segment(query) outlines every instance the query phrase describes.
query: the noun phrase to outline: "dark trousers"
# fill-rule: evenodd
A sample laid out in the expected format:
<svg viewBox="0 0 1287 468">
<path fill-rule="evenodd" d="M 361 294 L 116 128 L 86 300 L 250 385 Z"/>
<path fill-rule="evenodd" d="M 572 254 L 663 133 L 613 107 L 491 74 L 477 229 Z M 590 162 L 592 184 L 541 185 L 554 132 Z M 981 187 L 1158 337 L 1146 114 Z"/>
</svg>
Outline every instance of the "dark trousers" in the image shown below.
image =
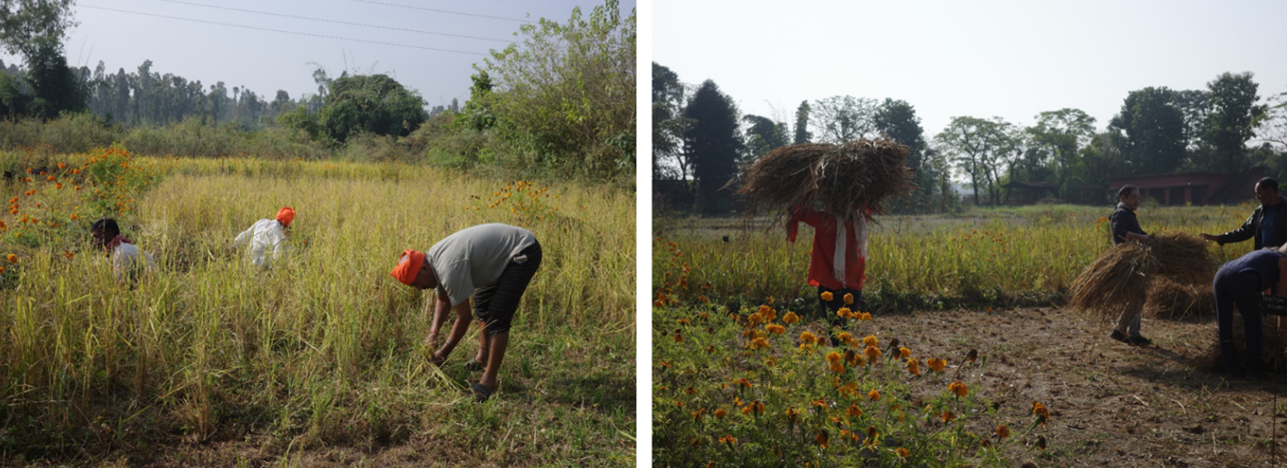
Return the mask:
<svg viewBox="0 0 1287 468">
<path fill-rule="evenodd" d="M 1246 343 L 1246 372 L 1263 372 L 1264 364 L 1261 356 L 1263 344 L 1262 317 L 1260 308 L 1261 291 L 1257 289 L 1259 278 L 1256 272 L 1239 273 L 1222 269 L 1216 274 L 1213 285 L 1221 353 L 1227 369 L 1232 369 L 1237 367 L 1236 347 L 1233 342 L 1233 325 L 1232 314 L 1235 303 L 1244 321 L 1244 327 Z"/>
<path fill-rule="evenodd" d="M 837 290 L 833 290 L 824 286 L 818 286 L 819 311 L 831 326 L 839 326 L 844 328 L 845 320 L 836 313 L 841 308 L 847 307 L 854 312 L 859 312 L 862 295 L 862 291 L 853 289 L 844 288 Z M 843 298 L 846 293 L 852 294 L 854 298 L 853 304 L 846 305 Z M 824 301 L 820 295 L 824 292 L 830 292 L 834 295 L 831 301 Z"/>
<path fill-rule="evenodd" d="M 520 256 L 526 256 L 526 260 L 522 263 L 511 261 L 503 271 L 496 285 L 474 291 L 474 308 L 477 319 L 487 324 L 487 334 L 493 336 L 508 332 L 522 296 L 542 262 L 543 256 L 540 244 L 536 243 L 520 252 Z"/>
</svg>

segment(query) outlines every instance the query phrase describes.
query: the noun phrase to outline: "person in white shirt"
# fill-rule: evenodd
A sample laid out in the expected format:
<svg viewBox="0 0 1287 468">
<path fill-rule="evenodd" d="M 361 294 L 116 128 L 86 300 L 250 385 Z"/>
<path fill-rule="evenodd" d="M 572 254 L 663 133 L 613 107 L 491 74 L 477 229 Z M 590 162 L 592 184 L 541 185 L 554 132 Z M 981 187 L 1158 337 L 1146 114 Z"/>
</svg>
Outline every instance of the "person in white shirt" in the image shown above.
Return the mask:
<svg viewBox="0 0 1287 468">
<path fill-rule="evenodd" d="M 155 262 L 152 256 L 132 243 L 120 233 L 119 226 L 113 218 L 103 218 L 94 222 L 91 226 L 91 234 L 95 245 L 105 250 L 109 256 L 117 281 L 128 280 L 132 286 L 141 274 L 155 269 Z"/>
<path fill-rule="evenodd" d="M 282 207 L 274 219 L 261 219 L 237 236 L 233 243 L 234 247 L 240 247 L 245 244 L 249 244 L 248 254 L 252 263 L 259 268 L 267 268 L 272 261 L 276 261 L 285 254 L 288 249 L 285 232 L 295 217 L 295 211 L 289 207 Z"/>
<path fill-rule="evenodd" d="M 542 260 L 541 246 L 531 231 L 504 224 L 486 224 L 463 229 L 441 240 L 424 253 L 409 249 L 404 251 L 398 264 L 390 274 L 403 283 L 421 289 L 436 289 L 436 300 L 433 323 L 425 346 L 435 346 L 448 309 L 455 310 L 457 317 L 446 343 L 432 355 L 434 364 L 443 364 L 459 341 L 463 339 L 472 320 L 470 297 L 473 297 L 475 311 L 481 325 L 478 355 L 465 367 L 475 369 L 483 367 L 485 372 L 472 390 L 479 402 L 485 401 L 498 390 L 497 374 L 507 348 L 510 325 L 521 298 Z"/>
</svg>

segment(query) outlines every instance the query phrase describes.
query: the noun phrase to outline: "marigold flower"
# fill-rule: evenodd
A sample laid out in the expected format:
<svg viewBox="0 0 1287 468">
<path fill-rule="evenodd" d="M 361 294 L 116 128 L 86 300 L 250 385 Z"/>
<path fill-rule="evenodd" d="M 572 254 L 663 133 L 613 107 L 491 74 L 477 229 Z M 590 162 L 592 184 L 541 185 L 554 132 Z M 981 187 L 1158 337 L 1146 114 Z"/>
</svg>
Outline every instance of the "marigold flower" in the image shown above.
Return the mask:
<svg viewBox="0 0 1287 468">
<path fill-rule="evenodd" d="M 867 346 L 872 347 L 878 346 L 878 340 L 873 334 L 863 338 L 863 344 Z"/>
<path fill-rule="evenodd" d="M 727 412 L 723 409 L 722 408 L 714 411 L 713 415 L 718 419 L 722 419 L 726 416 Z"/>
<path fill-rule="evenodd" d="M 682 342 L 684 341 L 682 335 L 677 331 L 674 335 L 674 340 L 677 342 Z"/>
<path fill-rule="evenodd" d="M 756 312 L 748 316 L 748 322 L 753 326 L 763 321 L 763 317 L 760 313 Z"/>
<path fill-rule="evenodd" d="M 861 317 L 860 320 L 870 321 L 872 318 L 871 314 L 866 312 L 862 312 L 864 313 L 861 313 Z"/>
<path fill-rule="evenodd" d="M 920 375 L 919 365 L 918 361 L 914 358 L 912 358 L 907 361 L 907 368 L 909 373 L 915 375 Z"/>
<path fill-rule="evenodd" d="M 681 408 L 684 406 L 684 402 L 676 400 L 673 402 L 677 407 Z"/>
<path fill-rule="evenodd" d="M 799 338 L 802 344 L 809 343 L 807 344 L 812 344 L 816 341 L 816 337 L 811 332 L 807 331 L 803 331 Z"/>
<path fill-rule="evenodd" d="M 832 292 L 828 291 L 825 291 L 820 294 L 821 299 L 825 301 L 832 301 L 834 296 L 833 296 Z"/>
<path fill-rule="evenodd" d="M 857 417 L 862 415 L 863 413 L 860 407 L 856 403 L 852 403 L 846 412 L 846 415 L 850 417 Z"/>
<path fill-rule="evenodd" d="M 905 347 L 900 347 L 898 351 L 899 351 L 899 354 L 900 358 L 904 358 L 905 359 L 909 357 L 910 355 L 910 349 L 909 349 Z"/>
<path fill-rule="evenodd" d="M 719 441 L 722 442 L 727 443 L 731 446 L 737 443 L 737 439 L 735 438 L 731 435 L 727 435 L 725 436 L 720 438 Z"/>
<path fill-rule="evenodd" d="M 69 259 L 73 258 L 75 254 L 72 252 L 68 251 L 64 251 L 64 254 L 65 258 Z"/>
<path fill-rule="evenodd" d="M 46 179 L 51 182 L 56 181 L 56 177 L 54 176 L 48 176 Z M 42 173 L 43 175 L 43 172 Z"/>
<path fill-rule="evenodd" d="M 827 404 L 825 399 L 811 400 L 812 405 L 825 409 L 827 408 Z"/>
<path fill-rule="evenodd" d="M 873 426 L 869 426 L 867 430 L 867 432 L 868 438 L 873 439 L 873 440 L 877 438 L 879 434 L 878 430 Z"/>
<path fill-rule="evenodd" d="M 1010 431 L 1006 425 L 999 425 L 996 430 L 996 434 L 1000 439 L 1004 439 L 1010 436 Z"/>
<path fill-rule="evenodd" d="M 5 270 L 6 269 L 2 266 L 0 266 L 0 273 L 3 273 Z"/>
<path fill-rule="evenodd" d="M 871 358 L 875 358 L 879 357 L 883 354 L 880 349 L 874 346 L 868 346 L 865 351 L 866 355 Z"/>
<path fill-rule="evenodd" d="M 55 189 L 61 189 L 63 186 L 63 184 L 61 183 L 56 183 L 55 185 Z"/>
<path fill-rule="evenodd" d="M 958 397 L 963 397 L 967 396 L 969 392 L 967 387 L 964 383 L 958 380 L 949 385 L 949 391 L 956 395 Z"/>
<path fill-rule="evenodd" d="M 956 416 L 951 410 L 942 412 L 942 420 L 944 423 L 948 423 L 956 419 Z"/>
<path fill-rule="evenodd" d="M 78 186 L 74 186 L 74 190 L 79 191 L 83 188 L 82 187 L 77 185 Z"/>
<path fill-rule="evenodd" d="M 676 321 L 680 325 L 689 325 L 690 323 L 689 319 L 685 318 L 681 318 Z"/>
<path fill-rule="evenodd" d="M 10 205 L 11 204 L 15 203 L 18 201 L 19 197 L 14 197 L 9 200 Z"/>
<path fill-rule="evenodd" d="M 879 401 L 880 397 L 880 396 L 879 392 L 875 389 L 874 389 L 867 393 L 868 398 L 874 401 Z"/>
<path fill-rule="evenodd" d="M 1037 444 L 1036 445 L 1039 450 L 1043 450 L 1046 448 L 1047 442 L 1046 437 L 1045 439 L 1044 435 L 1039 435 L 1037 440 Z"/>
<path fill-rule="evenodd" d="M 798 321 L 799 317 L 794 312 L 788 311 L 783 318 L 782 321 L 787 324 L 792 324 Z"/>
<path fill-rule="evenodd" d="M 966 360 L 967 360 L 971 362 L 975 362 L 977 359 L 978 355 L 978 351 L 975 349 L 971 349 L 967 354 Z"/>
<path fill-rule="evenodd" d="M 843 363 L 839 361 L 829 363 L 829 370 L 834 373 L 839 374 L 845 371 Z"/>
<path fill-rule="evenodd" d="M 16 264 L 18 261 L 18 257 L 14 254 L 7 254 L 6 259 L 12 264 Z"/>
<path fill-rule="evenodd" d="M 757 349 L 771 346 L 766 339 L 762 337 L 757 337 L 752 340 L 752 349 Z"/>
<path fill-rule="evenodd" d="M 826 360 L 830 363 L 832 363 L 840 361 L 843 358 L 839 352 L 834 351 L 829 353 L 825 356 Z"/>
<path fill-rule="evenodd" d="M 65 163 L 60 162 L 56 164 L 60 170 L 63 169 L 64 169 L 67 167 Z"/>
<path fill-rule="evenodd" d="M 852 312 L 849 308 L 843 307 L 837 310 L 837 315 L 842 318 L 849 319 L 851 316 Z"/>
<path fill-rule="evenodd" d="M 942 372 L 946 365 L 946 361 L 943 359 L 935 358 L 931 358 L 926 361 L 928 366 L 935 372 Z"/>
<path fill-rule="evenodd" d="M 785 412 L 789 422 L 792 425 L 796 424 L 798 417 L 798 412 L 793 406 L 788 408 Z"/>
<path fill-rule="evenodd" d="M 903 447 L 900 447 L 896 449 L 896 451 L 900 457 L 904 458 L 908 458 L 910 455 L 910 453 L 908 449 Z"/>
<path fill-rule="evenodd" d="M 824 449 L 826 449 L 828 445 L 829 437 L 826 431 L 821 431 L 816 435 L 815 439 L 820 446 Z"/>
<path fill-rule="evenodd" d="M 773 310 L 770 306 L 766 305 L 762 305 L 758 308 L 757 312 L 763 315 L 768 315 L 768 311 L 769 312 Z"/>
<path fill-rule="evenodd" d="M 785 334 L 785 327 L 780 325 L 772 324 L 770 325 L 766 325 L 766 330 L 774 334 Z"/>
</svg>

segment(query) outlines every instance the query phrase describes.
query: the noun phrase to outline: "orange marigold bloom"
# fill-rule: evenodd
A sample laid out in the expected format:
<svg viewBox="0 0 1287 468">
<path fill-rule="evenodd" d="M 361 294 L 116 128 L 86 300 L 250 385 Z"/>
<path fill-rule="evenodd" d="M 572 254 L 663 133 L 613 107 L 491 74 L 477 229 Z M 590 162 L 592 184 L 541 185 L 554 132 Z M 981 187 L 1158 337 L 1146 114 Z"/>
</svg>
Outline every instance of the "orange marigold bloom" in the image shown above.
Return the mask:
<svg viewBox="0 0 1287 468">
<path fill-rule="evenodd" d="M 850 293 L 846 293 L 843 297 L 845 304 L 853 304 L 854 300 L 854 296 Z"/>
<path fill-rule="evenodd" d="M 68 251 L 64 251 L 64 254 L 65 258 L 69 259 L 73 258 L 75 254 L 72 252 Z"/>
<path fill-rule="evenodd" d="M 11 204 L 15 203 L 18 201 L 19 197 L 14 197 L 9 200 L 10 205 Z"/>
<path fill-rule="evenodd" d="M 765 338 L 761 337 L 757 337 L 752 340 L 752 349 L 756 349 L 761 348 L 768 347 L 770 346 L 768 342 Z"/>
<path fill-rule="evenodd" d="M 909 357 L 910 355 L 910 349 L 909 349 L 905 347 L 900 347 L 899 350 L 899 355 L 900 357 L 905 359 Z"/>
<path fill-rule="evenodd" d="M 869 392 L 868 393 L 868 398 L 874 401 L 878 401 L 880 399 L 880 395 L 878 391 L 874 389 Z"/>
<path fill-rule="evenodd" d="M 843 363 L 840 361 L 836 361 L 829 364 L 829 370 L 834 373 L 839 374 L 844 372 L 845 370 Z"/>
<path fill-rule="evenodd" d="M 1006 425 L 1001 425 L 997 427 L 996 432 L 997 436 L 1001 439 L 1004 439 L 1010 436 L 1010 431 Z"/>
<path fill-rule="evenodd" d="M 61 189 L 63 185 L 62 183 L 56 183 L 55 186 L 56 189 Z"/>
<path fill-rule="evenodd" d="M 787 417 L 790 424 L 793 425 L 798 421 L 798 411 L 792 406 L 787 409 L 785 413 Z"/>
<path fill-rule="evenodd" d="M 848 307 L 843 307 L 837 310 L 837 314 L 839 317 L 847 319 L 851 317 L 852 312 Z"/>
<path fill-rule="evenodd" d="M 799 317 L 794 312 L 788 311 L 783 318 L 782 321 L 787 324 L 792 324 L 798 321 Z"/>
<path fill-rule="evenodd" d="M 878 346 L 878 339 L 873 335 L 869 335 L 863 339 L 863 343 L 867 346 L 873 347 Z"/>
<path fill-rule="evenodd" d="M 51 182 L 56 180 L 56 177 L 54 176 L 48 176 L 47 179 L 48 181 L 52 181 Z"/>
<path fill-rule="evenodd" d="M 726 436 L 720 438 L 719 441 L 722 442 L 727 443 L 730 445 L 732 445 L 737 443 L 737 439 L 730 435 L 726 435 Z"/>
<path fill-rule="evenodd" d="M 727 413 L 724 409 L 720 408 L 722 409 L 718 409 L 713 413 L 715 417 L 721 419 L 725 417 Z"/>
<path fill-rule="evenodd" d="M 3 273 L 5 270 L 6 269 L 2 266 L 0 266 L 0 273 Z"/>
<path fill-rule="evenodd" d="M 77 185 L 78 186 L 74 186 L 74 190 L 79 191 L 83 188 L 82 187 Z"/>
<path fill-rule="evenodd" d="M 903 447 L 900 447 L 896 449 L 896 451 L 900 457 L 904 458 L 908 458 L 910 455 L 910 453 L 908 449 Z"/>
<path fill-rule="evenodd" d="M 785 333 L 785 327 L 779 325 L 774 324 L 770 325 L 766 325 L 766 330 L 774 334 L 781 334 Z"/>
<path fill-rule="evenodd" d="M 826 449 L 829 441 L 829 437 L 826 431 L 821 431 L 816 435 L 815 439 L 820 446 L 824 449 Z"/>
<path fill-rule="evenodd" d="M 683 338 L 680 333 L 676 332 L 674 335 L 674 340 L 677 342 L 682 342 L 684 341 Z"/>
<path fill-rule="evenodd" d="M 935 358 L 927 359 L 927 365 L 933 370 L 937 372 L 942 372 L 946 365 L 946 361 L 943 359 Z"/>
<path fill-rule="evenodd" d="M 14 254 L 8 254 L 6 258 L 10 263 L 15 264 L 17 263 L 18 259 L 16 255 Z"/>
<path fill-rule="evenodd" d="M 956 415 L 951 411 L 944 411 L 942 414 L 942 422 L 946 423 L 950 422 L 956 419 Z"/>
<path fill-rule="evenodd" d="M 918 361 L 914 358 L 907 360 L 907 366 L 908 372 L 914 375 L 919 375 L 920 371 L 919 369 L 919 365 Z"/>
<path fill-rule="evenodd" d="M 686 318 L 681 318 L 676 321 L 680 325 L 688 325 L 690 324 L 690 320 Z"/>
<path fill-rule="evenodd" d="M 863 413 L 856 403 L 852 403 L 848 409 L 845 415 L 852 417 L 857 417 L 862 415 Z"/>
<path fill-rule="evenodd" d="M 833 296 L 832 292 L 828 291 L 825 291 L 820 294 L 821 299 L 825 301 L 829 301 L 833 300 Z"/>
<path fill-rule="evenodd" d="M 808 343 L 809 344 L 813 344 L 816 340 L 815 335 L 808 331 L 803 331 L 799 338 L 802 344 Z"/>
<path fill-rule="evenodd" d="M 949 385 L 949 390 L 958 397 L 963 397 L 967 396 L 969 392 L 967 387 L 964 383 L 958 380 Z"/>
<path fill-rule="evenodd" d="M 67 167 L 65 163 L 59 162 L 57 165 L 59 169 L 64 169 Z"/>
<path fill-rule="evenodd" d="M 761 305 L 758 310 L 759 313 L 767 316 L 769 312 L 773 310 L 771 306 L 765 305 Z"/>
<path fill-rule="evenodd" d="M 865 354 L 871 358 L 875 358 L 879 357 L 883 354 L 880 349 L 874 346 L 868 346 L 865 351 Z"/>
</svg>

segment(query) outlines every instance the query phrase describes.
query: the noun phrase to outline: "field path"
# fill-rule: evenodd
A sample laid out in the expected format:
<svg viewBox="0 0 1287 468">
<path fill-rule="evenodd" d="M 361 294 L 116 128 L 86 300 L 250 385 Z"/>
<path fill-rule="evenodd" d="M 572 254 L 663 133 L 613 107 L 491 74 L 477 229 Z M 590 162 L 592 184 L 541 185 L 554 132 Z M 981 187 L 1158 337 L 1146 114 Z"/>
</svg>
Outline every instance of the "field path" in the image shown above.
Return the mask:
<svg viewBox="0 0 1287 468">
<path fill-rule="evenodd" d="M 1287 370 L 1279 373 L 1275 383 L 1228 380 L 1209 368 L 1217 331 L 1213 318 L 1184 322 L 1144 319 L 1143 333 L 1155 341 L 1152 347 L 1132 347 L 1108 338 L 1110 325 L 1082 317 L 1069 309 L 1033 308 L 1003 311 L 960 311 L 878 316 L 870 325 L 881 339 L 898 338 L 916 354 L 946 355 L 952 365 L 959 363 L 970 348 L 989 358 L 982 376 L 971 376 L 981 397 L 1000 403 L 1000 413 L 1017 417 L 1027 413 L 1033 400 L 1044 402 L 1052 412 L 1048 454 L 1031 451 L 1012 459 L 1019 464 L 1031 461 L 1040 466 L 1277 466 L 1268 446 L 1274 421 L 1272 407 L 1278 403 L 1277 423 L 1287 432 L 1287 398 L 1274 399 L 1287 389 Z M 1278 448 L 1276 463 L 1287 463 L 1287 451 Z M 962 372 L 977 373 L 978 368 L 966 368 Z"/>
</svg>

